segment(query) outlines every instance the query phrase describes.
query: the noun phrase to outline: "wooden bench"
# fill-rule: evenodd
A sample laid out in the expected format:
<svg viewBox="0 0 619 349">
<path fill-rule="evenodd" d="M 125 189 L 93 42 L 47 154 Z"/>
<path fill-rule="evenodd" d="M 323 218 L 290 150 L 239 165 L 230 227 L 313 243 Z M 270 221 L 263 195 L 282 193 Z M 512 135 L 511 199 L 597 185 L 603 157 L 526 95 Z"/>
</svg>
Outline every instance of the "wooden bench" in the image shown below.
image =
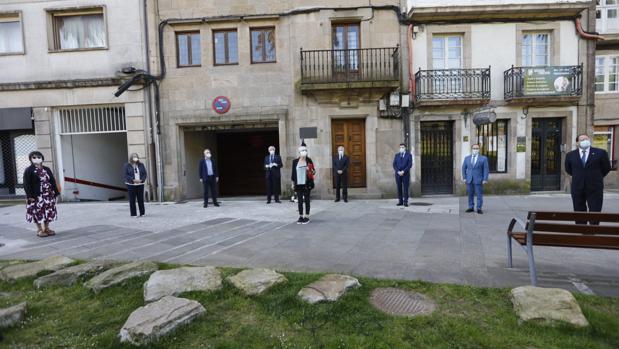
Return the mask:
<svg viewBox="0 0 619 349">
<path fill-rule="evenodd" d="M 512 239 L 522 246 L 527 254 L 531 281 L 532 286 L 537 286 L 537 275 L 533 252 L 533 245 L 563 247 L 619 250 L 619 225 L 609 225 L 603 223 L 619 223 L 619 214 L 580 212 L 529 211 L 526 224 L 516 217 L 512 219 L 507 230 L 508 268 L 512 268 Z M 602 225 L 595 225 L 579 224 L 586 221 L 600 223 Z M 514 231 L 517 222 L 521 230 Z"/>
</svg>

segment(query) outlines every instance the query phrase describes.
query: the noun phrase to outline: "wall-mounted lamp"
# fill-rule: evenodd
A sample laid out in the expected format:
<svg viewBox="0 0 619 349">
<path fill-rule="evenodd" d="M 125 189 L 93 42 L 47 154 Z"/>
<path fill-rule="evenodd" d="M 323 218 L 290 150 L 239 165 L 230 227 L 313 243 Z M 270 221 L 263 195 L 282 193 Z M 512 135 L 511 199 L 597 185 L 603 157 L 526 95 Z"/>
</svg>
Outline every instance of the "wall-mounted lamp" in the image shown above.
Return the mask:
<svg viewBox="0 0 619 349">
<path fill-rule="evenodd" d="M 528 106 L 524 106 L 526 107 L 523 107 L 522 112 L 524 116 L 521 116 L 521 119 L 526 119 L 528 115 L 529 111 L 529 107 Z"/>
</svg>

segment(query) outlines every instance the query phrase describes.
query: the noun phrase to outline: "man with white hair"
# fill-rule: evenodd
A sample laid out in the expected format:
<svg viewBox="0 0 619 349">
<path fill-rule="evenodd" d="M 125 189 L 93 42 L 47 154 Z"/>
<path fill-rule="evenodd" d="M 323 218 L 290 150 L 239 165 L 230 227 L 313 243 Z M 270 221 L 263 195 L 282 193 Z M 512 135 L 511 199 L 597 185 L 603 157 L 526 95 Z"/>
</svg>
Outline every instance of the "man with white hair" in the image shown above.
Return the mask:
<svg viewBox="0 0 619 349">
<path fill-rule="evenodd" d="M 264 162 L 264 166 L 266 174 L 267 198 L 267 204 L 271 204 L 271 198 L 273 195 L 276 203 L 281 203 L 279 197 L 280 193 L 281 169 L 283 165 L 280 155 L 275 154 L 276 149 L 273 145 L 268 147 L 269 154 L 265 156 Z"/>
<path fill-rule="evenodd" d="M 348 202 L 347 196 L 348 192 L 348 176 L 349 158 L 345 154 L 345 150 L 343 146 L 338 146 L 338 154 L 334 157 L 333 162 L 333 169 L 335 178 L 336 190 L 336 197 L 335 202 L 340 202 L 340 190 L 342 193 L 342 197 L 344 202 Z"/>
</svg>

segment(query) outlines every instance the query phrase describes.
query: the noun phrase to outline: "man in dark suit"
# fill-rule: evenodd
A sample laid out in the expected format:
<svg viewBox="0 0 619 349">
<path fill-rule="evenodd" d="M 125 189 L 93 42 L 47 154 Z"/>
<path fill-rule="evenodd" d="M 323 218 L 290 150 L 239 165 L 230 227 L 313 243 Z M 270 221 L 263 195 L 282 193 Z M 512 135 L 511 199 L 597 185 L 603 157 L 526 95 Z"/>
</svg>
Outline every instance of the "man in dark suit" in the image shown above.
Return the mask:
<svg viewBox="0 0 619 349">
<path fill-rule="evenodd" d="M 566 154 L 565 165 L 565 171 L 572 177 L 571 182 L 571 193 L 574 211 L 591 212 L 602 212 L 604 182 L 603 179 L 610 171 L 610 163 L 608 155 L 605 150 L 591 147 L 591 142 L 589 136 L 585 134 L 581 134 L 576 139 L 579 148 Z M 577 222 L 577 224 L 586 224 L 586 222 Z M 597 222 L 591 222 L 591 224 L 597 224 Z"/>
<path fill-rule="evenodd" d="M 482 205 L 483 207 L 483 185 L 487 183 L 489 178 L 489 164 L 486 156 L 479 154 L 480 148 L 478 144 L 473 144 L 471 155 L 466 156 L 462 165 L 462 179 L 465 184 L 466 182 L 468 198 L 468 208 L 465 212 L 469 213 L 474 212 L 474 196 L 477 195 L 477 214 L 483 214 Z"/>
<path fill-rule="evenodd" d="M 204 158 L 200 160 L 199 167 L 199 178 L 203 185 L 203 193 L 204 201 L 203 206 L 204 208 L 208 207 L 209 188 L 212 196 L 214 206 L 219 207 L 220 205 L 217 200 L 217 195 L 216 186 L 219 179 L 216 166 L 209 149 L 204 149 Z"/>
<path fill-rule="evenodd" d="M 333 168 L 336 184 L 336 197 L 335 202 L 340 202 L 340 189 L 341 189 L 344 202 L 348 202 L 347 198 L 348 178 L 349 157 L 344 154 L 345 150 L 343 146 L 338 146 L 338 154 L 334 156 L 333 163 Z"/>
<path fill-rule="evenodd" d="M 279 197 L 280 193 L 281 171 L 283 164 L 280 156 L 275 154 L 276 149 L 273 145 L 268 148 L 269 154 L 265 156 L 264 163 L 266 174 L 267 196 L 267 204 L 271 204 L 271 198 L 273 195 L 276 203 L 281 203 Z"/>
<path fill-rule="evenodd" d="M 408 199 L 410 179 L 410 171 L 412 167 L 412 155 L 406 151 L 406 145 L 403 143 L 401 143 L 399 149 L 399 153 L 396 154 L 393 161 L 393 168 L 395 172 L 395 176 L 398 196 L 398 202 L 397 206 L 402 206 L 408 207 Z"/>
</svg>

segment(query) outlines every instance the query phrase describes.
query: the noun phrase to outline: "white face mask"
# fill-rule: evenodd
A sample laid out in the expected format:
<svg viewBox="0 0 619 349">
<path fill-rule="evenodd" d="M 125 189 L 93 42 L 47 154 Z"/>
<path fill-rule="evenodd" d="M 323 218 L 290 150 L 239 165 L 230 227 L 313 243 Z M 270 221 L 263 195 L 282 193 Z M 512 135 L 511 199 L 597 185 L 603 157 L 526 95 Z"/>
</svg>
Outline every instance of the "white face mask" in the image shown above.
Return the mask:
<svg viewBox="0 0 619 349">
<path fill-rule="evenodd" d="M 304 157 L 307 156 L 307 151 L 302 151 L 301 150 L 300 155 Z"/>
<path fill-rule="evenodd" d="M 37 159 L 32 159 L 32 163 L 34 164 L 38 164 L 37 165 L 42 163 L 43 160 L 40 158 L 35 158 Z"/>
<path fill-rule="evenodd" d="M 591 144 L 590 140 L 586 139 L 588 140 L 584 140 L 580 141 L 580 147 L 581 149 L 585 149 L 585 150 L 589 148 L 591 145 Z"/>
<path fill-rule="evenodd" d="M 400 153 L 404 153 L 406 149 L 404 147 L 400 147 L 399 151 Z"/>
<path fill-rule="evenodd" d="M 340 156 L 343 156 L 344 152 L 343 150 L 339 150 L 338 153 Z"/>
<path fill-rule="evenodd" d="M 474 155 L 478 155 L 479 151 L 479 149 L 472 149 L 472 154 Z"/>
<path fill-rule="evenodd" d="M 205 158 L 209 159 L 210 157 L 211 159 L 211 154 L 210 153 L 206 153 L 205 156 Z"/>
<path fill-rule="evenodd" d="M 269 151 L 270 155 L 274 155 L 275 153 L 275 151 L 273 150 L 271 150 Z"/>
<path fill-rule="evenodd" d="M 135 157 L 131 159 L 134 161 L 132 162 L 138 162 L 139 158 Z"/>
</svg>

